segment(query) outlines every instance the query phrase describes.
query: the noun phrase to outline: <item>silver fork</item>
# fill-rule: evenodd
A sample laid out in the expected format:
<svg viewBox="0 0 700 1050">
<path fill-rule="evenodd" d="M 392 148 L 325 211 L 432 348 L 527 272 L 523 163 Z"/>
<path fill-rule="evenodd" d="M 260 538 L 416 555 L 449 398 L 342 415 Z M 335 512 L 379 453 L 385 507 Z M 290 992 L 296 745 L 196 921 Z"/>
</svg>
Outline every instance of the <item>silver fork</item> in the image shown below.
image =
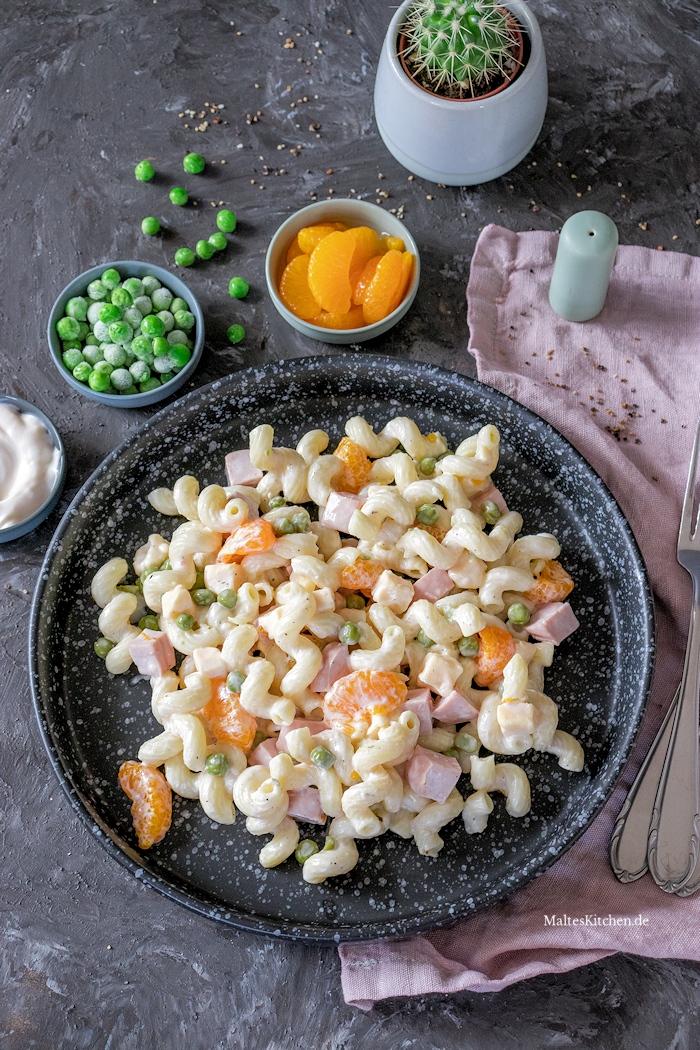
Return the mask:
<svg viewBox="0 0 700 1050">
<path fill-rule="evenodd" d="M 684 501 L 677 551 L 678 562 L 690 573 L 693 583 L 693 600 L 685 661 L 678 702 L 678 709 L 655 803 L 649 834 L 648 856 L 649 870 L 656 883 L 666 892 L 679 893 L 684 896 L 700 887 L 696 871 L 700 849 L 700 523 L 700 513 L 694 514 L 695 495 L 700 454 L 700 421 L 697 427 Z"/>
</svg>

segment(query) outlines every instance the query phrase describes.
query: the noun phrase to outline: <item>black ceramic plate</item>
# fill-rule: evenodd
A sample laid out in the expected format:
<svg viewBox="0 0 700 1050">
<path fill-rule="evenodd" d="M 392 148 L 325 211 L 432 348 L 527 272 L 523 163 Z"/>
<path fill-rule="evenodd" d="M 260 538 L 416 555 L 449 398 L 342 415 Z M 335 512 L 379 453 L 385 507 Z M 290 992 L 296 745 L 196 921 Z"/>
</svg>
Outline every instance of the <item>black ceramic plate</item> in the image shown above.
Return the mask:
<svg viewBox="0 0 700 1050">
<path fill-rule="evenodd" d="M 357 354 L 289 361 L 243 372 L 191 394 L 159 413 L 105 461 L 77 496 L 52 540 L 36 591 L 30 641 L 32 685 L 39 720 L 54 767 L 72 803 L 104 846 L 139 878 L 178 901 L 227 924 L 273 934 L 333 942 L 398 935 L 443 924 L 492 903 L 542 872 L 568 849 L 603 806 L 634 742 L 647 696 L 653 659 L 653 620 L 649 588 L 638 549 L 620 509 L 598 476 L 565 439 L 539 418 L 491 388 L 431 366 Z M 348 416 L 362 413 L 378 428 L 395 415 L 409 414 L 426 431 L 439 430 L 452 445 L 490 421 L 502 432 L 502 453 L 496 479 L 510 506 L 523 513 L 524 532 L 553 531 L 563 546 L 562 560 L 578 583 L 571 600 L 582 626 L 560 649 L 546 680 L 546 690 L 560 706 L 560 727 L 574 733 L 586 749 L 586 766 L 582 775 L 561 771 L 554 756 L 530 753 L 518 759 L 532 782 L 532 812 L 522 820 L 508 817 L 499 798 L 486 832 L 468 837 L 459 818 L 444 830 L 445 846 L 437 859 L 421 858 L 414 845 L 391 834 L 359 844 L 360 862 L 350 874 L 319 887 L 305 884 L 295 859 L 267 872 L 256 861 L 262 841 L 247 834 L 242 818 L 230 827 L 214 825 L 195 802 L 176 799 L 173 826 L 163 842 L 144 853 L 137 850 L 130 824 L 129 803 L 117 785 L 117 770 L 124 758 L 135 757 L 140 743 L 159 730 L 150 713 L 148 684 L 130 674 L 111 678 L 91 649 L 97 630 L 97 611 L 88 592 L 92 575 L 105 560 L 119 553 L 128 558 L 152 531 L 170 531 L 174 522 L 157 514 L 146 501 L 147 493 L 189 471 L 204 484 L 224 481 L 224 453 L 247 445 L 248 430 L 264 421 L 275 426 L 276 443 L 293 447 L 307 429 L 321 427 L 337 442 Z"/>
</svg>

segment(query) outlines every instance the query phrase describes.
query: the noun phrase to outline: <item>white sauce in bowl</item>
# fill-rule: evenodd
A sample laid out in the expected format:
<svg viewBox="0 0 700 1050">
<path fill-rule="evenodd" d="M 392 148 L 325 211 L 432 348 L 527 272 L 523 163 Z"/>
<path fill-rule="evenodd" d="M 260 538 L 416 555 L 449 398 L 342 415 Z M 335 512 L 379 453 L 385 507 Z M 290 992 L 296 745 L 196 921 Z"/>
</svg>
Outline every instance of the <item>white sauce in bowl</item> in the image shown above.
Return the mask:
<svg viewBox="0 0 700 1050">
<path fill-rule="evenodd" d="M 32 414 L 19 412 L 6 404 L 0 403 L 0 529 L 17 525 L 25 521 L 41 508 L 52 493 L 60 465 L 61 453 L 53 444 L 49 433 L 41 421 Z"/>
</svg>

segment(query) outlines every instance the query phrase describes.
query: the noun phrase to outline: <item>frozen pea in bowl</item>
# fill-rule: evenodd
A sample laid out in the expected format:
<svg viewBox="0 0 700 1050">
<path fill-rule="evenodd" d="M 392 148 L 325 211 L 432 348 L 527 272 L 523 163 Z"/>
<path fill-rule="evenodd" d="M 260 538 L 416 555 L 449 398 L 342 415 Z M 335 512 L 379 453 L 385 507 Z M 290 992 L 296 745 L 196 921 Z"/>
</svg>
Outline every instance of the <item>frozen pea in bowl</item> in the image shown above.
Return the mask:
<svg viewBox="0 0 700 1050">
<path fill-rule="evenodd" d="M 54 303 L 48 322 L 48 341 L 54 363 L 66 381 L 83 395 L 105 404 L 129 408 L 144 407 L 164 399 L 182 387 L 199 363 L 204 343 L 203 315 L 197 299 L 179 277 L 160 267 L 136 261 L 119 261 L 88 269 L 66 286 Z"/>
</svg>

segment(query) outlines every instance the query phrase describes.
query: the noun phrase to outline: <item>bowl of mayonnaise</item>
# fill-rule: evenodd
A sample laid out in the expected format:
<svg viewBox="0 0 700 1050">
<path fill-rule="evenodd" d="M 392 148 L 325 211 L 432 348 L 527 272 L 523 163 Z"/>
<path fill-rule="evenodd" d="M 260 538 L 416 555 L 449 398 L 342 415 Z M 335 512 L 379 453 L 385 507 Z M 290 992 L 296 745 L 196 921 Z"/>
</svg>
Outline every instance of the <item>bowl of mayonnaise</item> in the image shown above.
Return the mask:
<svg viewBox="0 0 700 1050">
<path fill-rule="evenodd" d="M 43 412 L 21 398 L 0 394 L 0 544 L 15 539 L 31 531 L 47 518 L 58 502 L 64 485 L 66 469 L 63 443 L 54 425 Z"/>
</svg>

